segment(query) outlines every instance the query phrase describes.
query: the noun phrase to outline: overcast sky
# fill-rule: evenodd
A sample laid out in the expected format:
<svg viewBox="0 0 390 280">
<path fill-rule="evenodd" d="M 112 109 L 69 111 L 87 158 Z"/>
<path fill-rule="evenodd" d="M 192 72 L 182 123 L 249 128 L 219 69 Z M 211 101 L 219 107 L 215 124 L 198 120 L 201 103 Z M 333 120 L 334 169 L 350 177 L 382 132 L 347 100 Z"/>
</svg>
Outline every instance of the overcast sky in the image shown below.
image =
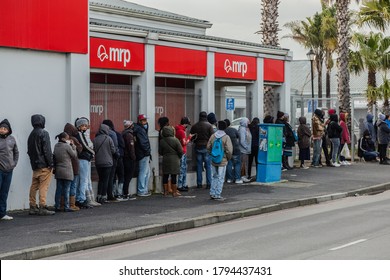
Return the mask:
<svg viewBox="0 0 390 280">
<path fill-rule="evenodd" d="M 212 22 L 213 26 L 207 31 L 207 35 L 215 36 L 252 42 L 261 43 L 261 35 L 254 33 L 260 29 L 261 13 L 261 0 L 127 0 L 130 2 L 192 17 Z M 287 22 L 297 20 L 302 20 L 313 15 L 317 11 L 321 10 L 320 0 L 281 0 L 279 8 L 279 25 L 282 30 L 279 32 L 280 37 L 289 32 L 282 26 Z M 292 50 L 294 59 L 306 59 L 306 54 L 308 51 L 290 39 L 282 39 L 280 42 L 281 47 Z"/>
</svg>

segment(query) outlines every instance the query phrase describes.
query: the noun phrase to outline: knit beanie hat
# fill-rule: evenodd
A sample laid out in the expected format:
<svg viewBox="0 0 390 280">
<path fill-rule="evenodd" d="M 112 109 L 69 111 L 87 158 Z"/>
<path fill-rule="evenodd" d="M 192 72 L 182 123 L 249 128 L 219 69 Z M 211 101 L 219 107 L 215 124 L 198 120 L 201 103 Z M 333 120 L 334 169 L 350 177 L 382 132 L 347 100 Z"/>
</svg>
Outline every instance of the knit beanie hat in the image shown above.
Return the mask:
<svg viewBox="0 0 390 280">
<path fill-rule="evenodd" d="M 380 113 L 378 114 L 378 118 L 382 120 L 383 122 L 385 120 L 386 116 L 384 114 Z"/>
<path fill-rule="evenodd" d="M 83 118 L 79 118 L 75 121 L 77 122 L 75 123 L 77 128 L 78 128 L 83 125 L 87 125 L 88 127 L 89 123 L 88 119 L 81 117 Z"/>
<path fill-rule="evenodd" d="M 277 119 L 279 119 L 284 116 L 284 112 L 280 111 L 278 111 L 277 114 Z"/>
<path fill-rule="evenodd" d="M 231 124 L 230 120 L 229 119 L 225 119 L 224 121 L 226 124 L 228 128 Z"/>
<path fill-rule="evenodd" d="M 336 113 L 336 110 L 334 109 L 329 109 L 328 111 L 328 115 L 331 115 Z"/>
<path fill-rule="evenodd" d="M 221 130 L 225 130 L 227 127 L 226 123 L 224 122 L 226 121 L 218 121 L 218 129 Z"/>
<path fill-rule="evenodd" d="M 133 121 L 129 120 L 124 120 L 123 123 L 125 127 L 131 127 L 133 125 Z"/>
<path fill-rule="evenodd" d="M 211 112 L 211 114 L 210 112 L 207 116 L 207 119 L 210 124 L 214 124 L 218 122 L 217 121 L 215 114 Z"/>
</svg>

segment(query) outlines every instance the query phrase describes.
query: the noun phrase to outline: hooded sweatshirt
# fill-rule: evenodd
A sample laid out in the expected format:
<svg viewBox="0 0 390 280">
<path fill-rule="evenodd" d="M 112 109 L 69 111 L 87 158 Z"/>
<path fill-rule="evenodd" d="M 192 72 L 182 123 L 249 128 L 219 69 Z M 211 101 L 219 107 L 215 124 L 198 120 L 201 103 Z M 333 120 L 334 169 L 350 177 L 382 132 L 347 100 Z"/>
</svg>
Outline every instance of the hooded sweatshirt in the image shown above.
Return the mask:
<svg viewBox="0 0 390 280">
<path fill-rule="evenodd" d="M 0 170 L 3 172 L 9 172 L 13 170 L 17 164 L 18 162 L 19 157 L 19 153 L 17 145 L 15 138 L 11 135 L 12 133 L 12 129 L 10 124 L 8 120 L 4 118 L 4 120 L 0 122 L 0 126 L 1 124 L 5 124 L 8 126 L 9 130 L 8 134 L 0 136 Z"/>
<path fill-rule="evenodd" d="M 369 132 L 371 136 L 372 141 L 374 141 L 374 144 L 377 140 L 377 135 L 373 120 L 374 118 L 373 114 L 369 113 L 368 113 L 366 117 L 365 127 Z"/>
<path fill-rule="evenodd" d="M 239 129 L 238 128 L 239 136 L 240 152 L 244 154 L 251 154 L 251 151 L 252 139 L 250 131 L 248 127 L 249 119 L 247 118 L 243 118 L 242 120 L 241 118 Z"/>
<path fill-rule="evenodd" d="M 350 144 L 350 135 L 346 122 L 346 114 L 342 112 L 340 114 L 340 125 L 343 130 L 342 132 L 341 139 L 340 143 L 343 144 L 348 143 L 346 144 Z"/>
<path fill-rule="evenodd" d="M 30 134 L 28 138 L 28 150 L 27 152 L 30 158 L 30 162 L 32 170 L 36 170 L 44 168 L 51 168 L 53 165 L 53 159 L 50 139 L 49 134 L 45 129 L 44 131 L 45 125 L 45 119 L 43 115 L 36 114 L 31 117 L 31 123 L 34 129 Z"/>
<path fill-rule="evenodd" d="M 210 138 L 207 144 L 207 149 L 209 154 L 210 154 L 213 146 L 214 141 L 218 138 L 222 138 L 222 143 L 224 151 L 224 155 L 221 163 L 217 164 L 211 161 L 212 166 L 226 166 L 228 162 L 232 157 L 233 150 L 233 146 L 230 137 L 226 134 L 224 130 L 217 130 Z M 250 148 L 251 144 L 249 141 L 249 146 Z"/>
<path fill-rule="evenodd" d="M 112 167 L 113 165 L 113 156 L 116 152 L 116 149 L 114 145 L 113 141 L 109 135 L 109 132 L 110 128 L 106 125 L 101 123 L 99 131 L 96 136 L 93 142 L 95 153 L 95 165 L 98 167 Z"/>
<path fill-rule="evenodd" d="M 300 124 L 297 131 L 298 135 L 298 145 L 300 149 L 305 149 L 310 148 L 310 143 L 311 131 L 306 122 L 306 117 L 301 116 L 299 119 Z"/>
</svg>

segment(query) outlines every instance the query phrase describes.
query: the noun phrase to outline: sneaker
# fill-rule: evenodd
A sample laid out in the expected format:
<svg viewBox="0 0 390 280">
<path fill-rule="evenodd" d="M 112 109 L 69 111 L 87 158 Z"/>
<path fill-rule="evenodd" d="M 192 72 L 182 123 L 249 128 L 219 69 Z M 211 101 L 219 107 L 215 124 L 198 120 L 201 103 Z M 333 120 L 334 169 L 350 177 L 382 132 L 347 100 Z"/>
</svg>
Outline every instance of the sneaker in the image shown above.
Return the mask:
<svg viewBox="0 0 390 280">
<path fill-rule="evenodd" d="M 213 200 L 218 201 L 225 201 L 226 199 L 222 197 L 214 197 Z"/>
<path fill-rule="evenodd" d="M 233 181 L 231 179 L 227 179 L 226 183 L 227 182 L 228 183 L 232 183 Z"/>
<path fill-rule="evenodd" d="M 188 192 L 188 187 L 178 187 L 177 190 L 181 192 Z"/>
<path fill-rule="evenodd" d="M 133 195 L 129 195 L 127 196 L 127 200 L 130 200 L 128 201 L 132 200 L 136 200 L 136 197 Z"/>
<path fill-rule="evenodd" d="M 14 220 L 13 219 L 13 217 L 6 215 L 2 217 L 1 220 L 6 221 Z"/>
<path fill-rule="evenodd" d="M 351 163 L 347 161 L 345 161 L 346 166 L 347 165 L 351 165 Z"/>
<path fill-rule="evenodd" d="M 345 161 L 341 161 L 340 164 L 342 166 L 346 166 L 347 165 Z"/>
<path fill-rule="evenodd" d="M 152 196 L 151 195 L 151 193 L 149 192 L 145 193 L 137 193 L 137 196 L 144 197 Z"/>
<path fill-rule="evenodd" d="M 283 166 L 281 170 L 283 171 L 283 172 L 288 170 L 284 167 Z"/>
<path fill-rule="evenodd" d="M 309 169 L 309 167 L 304 165 L 303 163 L 301 166 L 300 164 L 300 168 L 303 169 Z"/>
<path fill-rule="evenodd" d="M 96 201 L 91 200 L 89 203 L 89 205 L 94 206 L 101 206 L 101 203 L 100 203 Z"/>
<path fill-rule="evenodd" d="M 242 178 L 241 176 L 241 180 L 245 183 L 249 182 L 251 181 L 247 178 L 243 176 Z"/>
<path fill-rule="evenodd" d="M 114 197 L 113 197 L 106 199 L 110 202 L 120 202 L 120 200 Z"/>
<path fill-rule="evenodd" d="M 314 165 L 311 167 L 317 168 L 321 168 L 323 166 L 319 165 Z"/>
<path fill-rule="evenodd" d="M 240 180 L 236 180 L 235 183 L 238 184 L 242 184 L 243 182 L 243 180 L 239 179 Z"/>
<path fill-rule="evenodd" d="M 30 206 L 29 213 L 29 215 L 38 215 L 39 211 L 39 208 L 36 206 Z"/>
<path fill-rule="evenodd" d="M 43 207 L 39 208 L 39 210 L 38 215 L 40 216 L 44 216 L 53 215 L 56 213 L 53 211 L 51 211 L 45 208 L 46 207 Z"/>
<path fill-rule="evenodd" d="M 126 196 L 118 196 L 116 199 L 121 202 L 122 201 L 127 201 L 128 199 L 128 197 Z"/>
<path fill-rule="evenodd" d="M 331 164 L 335 167 L 340 167 L 340 164 L 336 162 L 335 162 Z"/>
</svg>

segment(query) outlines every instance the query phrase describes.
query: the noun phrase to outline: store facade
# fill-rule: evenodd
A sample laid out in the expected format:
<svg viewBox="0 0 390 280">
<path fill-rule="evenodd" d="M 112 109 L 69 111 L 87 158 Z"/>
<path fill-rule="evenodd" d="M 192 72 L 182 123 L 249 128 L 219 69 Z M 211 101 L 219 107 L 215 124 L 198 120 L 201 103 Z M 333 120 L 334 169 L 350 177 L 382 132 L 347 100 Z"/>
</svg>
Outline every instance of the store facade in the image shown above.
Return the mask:
<svg viewBox="0 0 390 280">
<path fill-rule="evenodd" d="M 11 68 L 0 65 L 0 73 L 9 78 L 0 77 L 2 95 L 11 100 L 11 106 L 4 111 L 1 117 L 10 119 L 19 142 L 21 157 L 11 188 L 9 209 L 28 208 L 28 190 L 31 173 L 26 153 L 26 141 L 31 128 L 29 117 L 35 113 L 41 113 L 47 117 L 47 128 L 52 138 L 52 146 L 54 146 L 54 136 L 60 132 L 66 122 L 73 122 L 76 117 L 89 116 L 91 123 L 91 137 L 95 134 L 102 120 L 111 118 L 117 130 L 121 132 L 124 119 L 136 120 L 137 115 L 142 113 L 148 115 L 150 140 L 152 145 L 152 166 L 154 183 L 159 185 L 158 142 L 158 117 L 167 116 L 172 126 L 178 124 L 183 116 L 188 116 L 195 124 L 200 111 L 215 112 L 219 120 L 230 116 L 226 106 L 226 87 L 243 87 L 246 95 L 237 97 L 237 104 L 241 103 L 248 118 L 263 117 L 263 88 L 268 85 L 276 87 L 280 95 L 280 109 L 288 112 L 290 97 L 289 64 L 291 60 L 288 50 L 279 48 L 269 48 L 256 44 L 207 36 L 205 31 L 211 27 L 211 23 L 118 0 L 98 0 L 87 2 L 78 0 L 71 2 L 75 11 L 84 6 L 84 17 L 80 16 L 80 21 L 89 19 L 81 45 L 85 46 L 85 38 L 89 47 L 77 51 L 71 50 L 37 49 L 15 45 L 5 44 L 0 39 L 0 60 L 13 61 Z M 48 197 L 53 197 L 55 186 L 54 179 Z M 23 83 L 17 85 L 15 76 L 23 77 Z M 7 1 L 9 10 L 13 8 L 11 1 Z M 81 33 L 77 25 L 72 32 Z M 12 108 L 20 108 L 17 114 Z M 51 3 L 58 1 L 47 1 L 47 5 Z"/>
</svg>

